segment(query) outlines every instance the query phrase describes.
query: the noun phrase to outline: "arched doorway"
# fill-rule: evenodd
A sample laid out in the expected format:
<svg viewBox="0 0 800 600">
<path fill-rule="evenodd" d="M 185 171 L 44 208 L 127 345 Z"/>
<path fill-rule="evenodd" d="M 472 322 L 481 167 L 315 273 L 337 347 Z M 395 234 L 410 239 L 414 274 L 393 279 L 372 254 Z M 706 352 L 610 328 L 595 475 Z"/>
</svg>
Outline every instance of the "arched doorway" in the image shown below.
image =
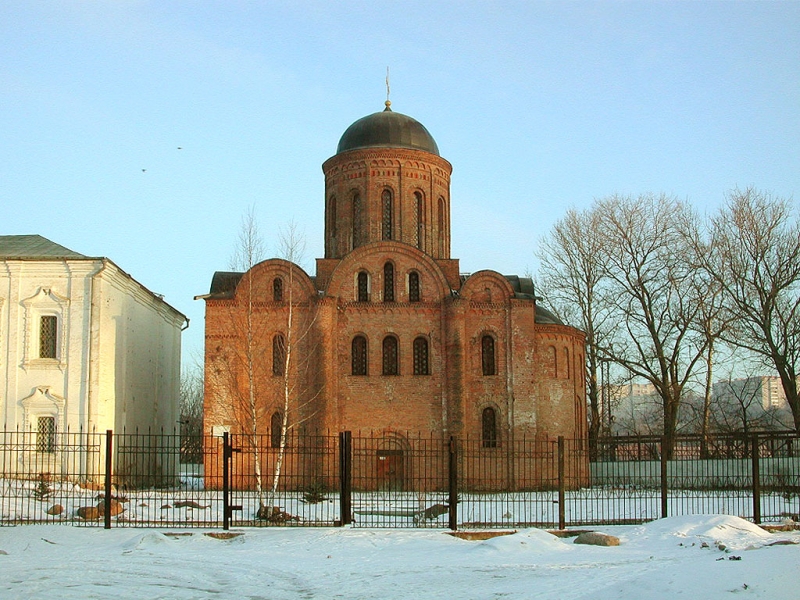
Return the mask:
<svg viewBox="0 0 800 600">
<path fill-rule="evenodd" d="M 406 449 L 408 445 L 405 439 L 398 435 L 390 433 L 391 437 L 386 437 L 381 440 L 376 451 L 376 481 L 378 490 L 385 491 L 404 491 L 406 486 L 406 478 L 407 472 L 406 458 L 407 454 Z"/>
</svg>

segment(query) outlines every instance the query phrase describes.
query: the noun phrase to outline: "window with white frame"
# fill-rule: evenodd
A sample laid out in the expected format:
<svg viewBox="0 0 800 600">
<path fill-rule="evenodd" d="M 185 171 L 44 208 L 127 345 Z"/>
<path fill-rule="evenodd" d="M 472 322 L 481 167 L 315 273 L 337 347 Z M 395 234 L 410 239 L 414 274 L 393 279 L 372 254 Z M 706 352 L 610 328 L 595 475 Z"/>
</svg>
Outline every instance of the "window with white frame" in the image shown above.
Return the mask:
<svg viewBox="0 0 800 600">
<path fill-rule="evenodd" d="M 50 359 L 56 359 L 58 346 L 58 318 L 54 315 L 44 315 L 40 317 L 39 338 L 39 358 Z"/>
<path fill-rule="evenodd" d="M 49 454 L 55 452 L 56 430 L 56 419 L 52 416 L 39 416 L 37 420 L 37 439 L 36 444 L 37 452 Z"/>
<path fill-rule="evenodd" d="M 27 368 L 49 368 L 56 366 L 63 368 L 66 362 L 66 349 L 65 349 L 69 299 L 61 296 L 49 288 L 39 288 L 36 294 L 22 301 L 25 311 L 25 326 L 24 363 Z"/>
</svg>

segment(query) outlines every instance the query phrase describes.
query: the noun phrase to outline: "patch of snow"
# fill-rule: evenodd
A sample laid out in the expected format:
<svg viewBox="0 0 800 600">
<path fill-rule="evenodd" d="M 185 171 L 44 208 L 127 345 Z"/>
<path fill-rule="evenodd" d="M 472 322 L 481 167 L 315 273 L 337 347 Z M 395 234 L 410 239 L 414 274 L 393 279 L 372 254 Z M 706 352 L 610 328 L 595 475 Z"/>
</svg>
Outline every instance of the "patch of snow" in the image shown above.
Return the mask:
<svg viewBox="0 0 800 600">
<path fill-rule="evenodd" d="M 704 599 L 718 598 L 741 592 L 760 599 L 787 600 L 798 597 L 796 566 L 800 561 L 800 531 L 771 534 L 735 516 L 672 517 L 643 525 L 603 527 L 594 530 L 621 538 L 620 547 L 581 546 L 538 529 L 527 529 L 482 541 L 460 540 L 441 530 L 400 530 L 349 528 L 256 528 L 235 530 L 242 535 L 232 539 L 213 539 L 204 530 L 130 529 L 116 527 L 110 530 L 62 525 L 35 525 L 0 528 L 0 598 L 55 598 L 70 600 L 163 598 L 173 600 L 235 597 L 256 599 L 339 598 L 535 598 L 566 600 L 594 599 L 635 600 L 683 596 Z"/>
</svg>

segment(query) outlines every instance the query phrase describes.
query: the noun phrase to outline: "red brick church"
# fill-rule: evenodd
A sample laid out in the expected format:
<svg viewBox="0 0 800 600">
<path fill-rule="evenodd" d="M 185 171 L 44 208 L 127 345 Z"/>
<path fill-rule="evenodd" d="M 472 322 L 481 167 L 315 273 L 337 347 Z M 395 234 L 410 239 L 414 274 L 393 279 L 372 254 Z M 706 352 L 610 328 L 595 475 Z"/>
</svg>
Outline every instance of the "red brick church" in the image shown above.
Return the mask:
<svg viewBox="0 0 800 600">
<path fill-rule="evenodd" d="M 475 438 L 489 451 L 517 438 L 551 440 L 559 436 L 581 439 L 586 436 L 583 332 L 561 322 L 538 303 L 531 279 L 485 270 L 467 275 L 460 272 L 458 259 L 451 257 L 451 164 L 441 156 L 431 133 L 415 119 L 391 110 L 388 100 L 385 109 L 355 121 L 342 135 L 336 153 L 324 163 L 325 257 L 317 259 L 314 276 L 282 258 L 263 261 L 244 273 L 216 272 L 206 299 L 206 370 L 205 433 L 240 432 L 254 423 L 275 441 L 284 412 L 284 395 L 288 390 L 289 408 L 286 423 L 296 431 L 369 431 L 385 440 L 385 448 L 399 452 L 407 446 L 406 432 Z M 255 415 L 242 416 L 248 397 L 256 399 Z"/>
</svg>

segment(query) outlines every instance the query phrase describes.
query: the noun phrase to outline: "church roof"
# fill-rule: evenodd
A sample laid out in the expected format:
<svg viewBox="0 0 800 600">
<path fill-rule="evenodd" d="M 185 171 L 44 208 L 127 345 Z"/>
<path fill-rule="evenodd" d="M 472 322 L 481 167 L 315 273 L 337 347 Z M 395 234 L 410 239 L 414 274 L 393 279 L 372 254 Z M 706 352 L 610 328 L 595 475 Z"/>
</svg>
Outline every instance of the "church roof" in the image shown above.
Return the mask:
<svg viewBox="0 0 800 600">
<path fill-rule="evenodd" d="M 413 118 L 391 110 L 389 100 L 384 111 L 371 114 L 356 121 L 349 126 L 340 139 L 337 150 L 337 154 L 351 150 L 374 147 L 406 148 L 424 151 L 439 156 L 438 146 L 432 136 L 424 126 Z"/>
<path fill-rule="evenodd" d="M 244 277 L 245 273 L 241 272 L 223 271 L 216 271 L 213 276 L 209 292 L 207 295 L 200 295 L 195 297 L 195 299 L 217 299 L 232 298 L 240 281 Z M 316 277 L 310 277 L 312 283 L 315 283 Z"/>
<path fill-rule="evenodd" d="M 554 313 L 540 305 L 535 295 L 534 285 L 531 278 L 521 277 L 513 275 L 504 276 L 509 282 L 514 290 L 516 298 L 535 300 L 535 322 L 539 324 L 550 324 L 565 325 Z"/>
<path fill-rule="evenodd" d="M 239 282 L 245 274 L 241 272 L 228 272 L 218 271 L 214 273 L 209 293 L 207 297 L 212 298 L 227 298 L 232 297 Z"/>
<path fill-rule="evenodd" d="M 563 321 L 562 321 L 553 313 L 547 309 L 543 307 L 537 303 L 535 307 L 535 322 L 539 324 L 549 324 L 564 325 Z"/>
<path fill-rule="evenodd" d="M 53 242 L 39 235 L 8 235 L 0 237 L 0 259 L 87 259 L 88 257 Z"/>
</svg>

